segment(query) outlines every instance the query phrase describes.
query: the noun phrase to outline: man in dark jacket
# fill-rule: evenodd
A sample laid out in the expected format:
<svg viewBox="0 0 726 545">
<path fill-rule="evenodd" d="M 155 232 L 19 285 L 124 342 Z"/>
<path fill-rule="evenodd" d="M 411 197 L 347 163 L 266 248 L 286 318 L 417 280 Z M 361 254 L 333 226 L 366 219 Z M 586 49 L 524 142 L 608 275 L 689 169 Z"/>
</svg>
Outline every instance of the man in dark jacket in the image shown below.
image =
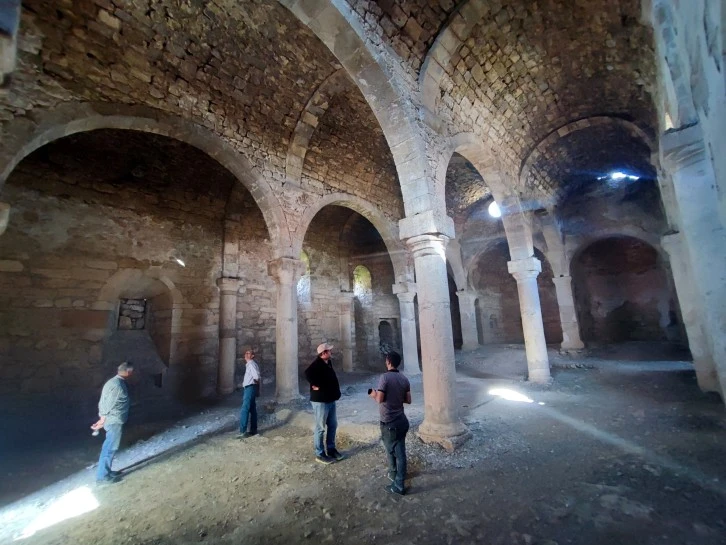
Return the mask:
<svg viewBox="0 0 726 545">
<path fill-rule="evenodd" d="M 341 396 L 338 380 L 330 358 L 333 346 L 323 342 L 317 348 L 318 356 L 305 371 L 306 380 L 310 383 L 310 399 L 313 409 L 315 421 L 314 438 L 314 447 L 317 461 L 324 464 L 330 464 L 345 457 L 336 449 L 335 444 L 337 425 L 336 402 Z M 325 433 L 327 427 L 327 437 Z"/>
</svg>

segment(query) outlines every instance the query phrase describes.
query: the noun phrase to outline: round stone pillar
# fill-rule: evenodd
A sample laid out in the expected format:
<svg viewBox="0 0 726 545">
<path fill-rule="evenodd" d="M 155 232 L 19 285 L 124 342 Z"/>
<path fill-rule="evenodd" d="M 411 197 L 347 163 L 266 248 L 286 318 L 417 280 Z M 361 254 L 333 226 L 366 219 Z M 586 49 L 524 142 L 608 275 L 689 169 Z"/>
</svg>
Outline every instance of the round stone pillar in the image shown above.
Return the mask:
<svg viewBox="0 0 726 545">
<path fill-rule="evenodd" d="M 277 283 L 276 353 L 276 399 L 280 402 L 286 402 L 300 398 L 298 375 L 298 327 L 296 283 L 306 269 L 302 260 L 282 257 L 268 263 L 268 273 Z"/>
<path fill-rule="evenodd" d="M 397 296 L 399 300 L 403 358 L 403 370 L 407 376 L 416 376 L 421 374 L 419 364 L 414 299 L 416 295 L 416 288 L 414 283 L 401 283 L 393 285 L 393 291 Z"/>
<path fill-rule="evenodd" d="M 449 295 L 445 250 L 448 237 L 441 235 L 424 234 L 408 238 L 406 242 L 413 254 L 416 274 L 421 338 L 425 415 L 424 420 L 418 430 L 418 435 L 424 442 L 437 443 L 450 450 L 468 438 L 469 432 L 459 417 L 456 399 L 456 378 Z"/>
<path fill-rule="evenodd" d="M 579 325 L 576 312 L 572 289 L 572 278 L 568 275 L 567 275 L 552 278 L 555 286 L 563 336 L 563 340 L 561 344 L 561 350 L 565 352 L 576 352 L 584 349 L 584 344 L 581 339 L 579 329 Z"/>
<path fill-rule="evenodd" d="M 237 296 L 240 283 L 238 279 L 230 278 L 219 278 L 217 282 L 220 292 L 219 337 L 219 360 L 217 390 L 219 395 L 226 395 L 234 391 L 234 382 L 236 358 L 236 330 Z"/>
<path fill-rule="evenodd" d="M 476 319 L 476 312 L 475 305 L 478 295 L 475 291 L 461 291 L 456 293 L 459 300 L 460 317 L 462 333 L 462 350 L 473 350 L 479 347 Z"/>
<path fill-rule="evenodd" d="M 543 325 L 538 287 L 536 279 L 541 270 L 541 262 L 533 257 L 508 262 L 508 270 L 514 277 L 517 283 L 525 345 L 529 379 L 531 382 L 544 383 L 549 382 L 551 378 Z"/>
</svg>

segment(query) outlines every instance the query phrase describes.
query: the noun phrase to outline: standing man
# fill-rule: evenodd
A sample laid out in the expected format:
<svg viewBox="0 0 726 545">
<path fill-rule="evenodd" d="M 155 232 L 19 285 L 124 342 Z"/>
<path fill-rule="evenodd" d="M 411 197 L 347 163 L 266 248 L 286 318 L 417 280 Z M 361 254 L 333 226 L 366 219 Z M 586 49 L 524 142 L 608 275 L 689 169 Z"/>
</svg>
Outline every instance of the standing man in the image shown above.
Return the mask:
<svg viewBox="0 0 726 545">
<path fill-rule="evenodd" d="M 385 363 L 388 371 L 381 376 L 376 390 L 369 390 L 369 395 L 379 404 L 381 436 L 388 458 L 388 477 L 393 483 L 385 488 L 390 492 L 401 495 L 405 494 L 405 484 L 407 466 L 405 444 L 406 435 L 409 429 L 409 423 L 404 411 L 403 403 L 411 404 L 411 394 L 409 380 L 398 370 L 401 360 L 400 354 L 393 351 L 387 354 Z"/>
<path fill-rule="evenodd" d="M 310 385 L 310 399 L 313 409 L 315 421 L 314 438 L 314 447 L 317 461 L 324 464 L 330 464 L 345 457 L 336 450 L 335 443 L 337 425 L 336 402 L 341 396 L 339 384 L 331 359 L 331 353 L 333 346 L 323 342 L 317 348 L 318 356 L 305 371 L 305 376 Z M 327 437 L 325 433 L 327 427 Z M 326 450 L 323 449 L 325 443 Z"/>
<path fill-rule="evenodd" d="M 112 471 L 112 462 L 120 444 L 123 425 L 127 422 L 130 405 L 130 400 L 126 381 L 133 373 L 133 365 L 129 362 L 122 362 L 117 369 L 117 375 L 107 381 L 103 387 L 98 406 L 99 410 L 99 420 L 90 427 L 94 430 L 105 429 L 106 435 L 100 454 L 96 478 L 97 483 L 114 483 L 120 481 L 120 472 Z"/>
<path fill-rule="evenodd" d="M 239 437 L 243 439 L 257 434 L 257 420 L 256 399 L 260 381 L 260 374 L 258 365 L 254 359 L 255 355 L 252 349 L 245 351 L 246 368 L 243 383 L 243 401 L 240 414 L 240 432 Z M 248 420 L 249 422 L 249 433 L 248 430 Z"/>
</svg>

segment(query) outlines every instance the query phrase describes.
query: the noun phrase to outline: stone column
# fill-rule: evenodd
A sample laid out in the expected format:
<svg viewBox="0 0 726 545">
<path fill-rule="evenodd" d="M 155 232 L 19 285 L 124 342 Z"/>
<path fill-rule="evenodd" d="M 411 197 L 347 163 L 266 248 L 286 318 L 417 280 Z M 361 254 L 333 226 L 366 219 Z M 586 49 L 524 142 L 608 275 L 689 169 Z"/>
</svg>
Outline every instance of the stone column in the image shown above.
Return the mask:
<svg viewBox="0 0 726 545">
<path fill-rule="evenodd" d="M 424 442 L 437 443 L 451 450 L 468 438 L 469 432 L 459 417 L 456 396 L 456 378 L 454 349 L 451 341 L 452 333 L 449 292 L 446 265 L 446 244 L 449 237 L 439 234 L 423 234 L 406 239 L 406 243 L 412 251 L 416 273 L 423 368 L 423 379 L 425 414 L 423 422 L 419 428 L 418 435 Z"/>
<path fill-rule="evenodd" d="M 693 361 L 699 387 L 706 392 L 720 392 L 720 388 L 715 363 L 711 354 L 707 347 L 707 340 L 701 325 L 703 320 L 697 302 L 699 296 L 693 280 L 693 276 L 683 243 L 683 237 L 680 232 L 664 236 L 661 240 L 663 248 L 668 254 L 677 295 Z"/>
<path fill-rule="evenodd" d="M 555 286 L 563 336 L 563 340 L 561 344 L 561 351 L 568 352 L 576 352 L 584 349 L 584 344 L 581 339 L 579 329 L 579 325 L 576 312 L 572 288 L 572 279 L 568 274 L 552 278 Z"/>
<path fill-rule="evenodd" d="M 353 371 L 353 344 L 352 339 L 353 317 L 353 293 L 349 292 L 341 292 L 340 305 L 340 333 L 341 345 L 340 350 L 343 359 L 342 363 L 344 371 L 348 372 Z"/>
<path fill-rule="evenodd" d="M 7 203 L 0 202 L 0 236 L 4 233 L 7 227 L 9 219 L 10 207 Z"/>
<path fill-rule="evenodd" d="M 544 383 L 550 381 L 550 371 L 546 344 L 545 340 L 538 287 L 536 279 L 541 270 L 541 262 L 533 257 L 508 262 L 508 270 L 516 279 L 518 291 L 526 352 L 529 380 L 533 382 Z"/>
<path fill-rule="evenodd" d="M 478 295 L 475 291 L 460 291 L 456 293 L 459 300 L 460 317 L 461 323 L 463 343 L 462 350 L 473 350 L 479 347 L 477 327 L 475 303 Z"/>
<path fill-rule="evenodd" d="M 240 280 L 233 278 L 222 278 L 216 280 L 220 291 L 219 336 L 219 360 L 217 390 L 219 395 L 226 395 L 234 391 L 235 383 L 234 384 L 237 345 L 236 338 L 237 295 L 239 288 Z"/>
<path fill-rule="evenodd" d="M 268 263 L 268 273 L 277 282 L 276 354 L 276 399 L 280 402 L 285 402 L 300 398 L 298 375 L 298 327 L 296 283 L 305 270 L 305 265 L 301 260 L 292 258 L 282 257 Z"/>
<path fill-rule="evenodd" d="M 678 223 L 683 235 L 682 241 L 690 262 L 692 274 L 692 286 L 696 294 L 694 301 L 698 308 L 697 314 L 707 341 L 706 346 L 715 364 L 721 396 L 726 392 L 726 297 L 726 231 L 722 223 L 718 206 L 717 182 L 699 124 L 679 130 L 663 134 L 660 139 L 660 147 L 664 168 L 671 178 L 680 221 Z"/>
<path fill-rule="evenodd" d="M 419 364 L 414 299 L 416 295 L 416 287 L 414 283 L 406 282 L 393 284 L 393 293 L 396 294 L 399 300 L 403 358 L 403 370 L 408 377 L 421 375 Z"/>
</svg>

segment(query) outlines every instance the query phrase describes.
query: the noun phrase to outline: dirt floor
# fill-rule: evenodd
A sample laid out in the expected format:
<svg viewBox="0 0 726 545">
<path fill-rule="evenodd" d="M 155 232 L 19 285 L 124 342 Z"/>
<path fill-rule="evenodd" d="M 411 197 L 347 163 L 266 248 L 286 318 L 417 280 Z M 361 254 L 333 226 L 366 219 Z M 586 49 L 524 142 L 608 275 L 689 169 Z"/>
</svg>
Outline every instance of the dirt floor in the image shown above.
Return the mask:
<svg viewBox="0 0 726 545">
<path fill-rule="evenodd" d="M 699 392 L 691 365 L 650 346 L 632 345 L 592 353 L 587 357 L 567 357 L 551 352 L 554 381 L 550 387 L 525 383 L 523 348 L 500 345 L 457 356 L 458 404 L 473 437 L 453 454 L 420 442 L 413 433 L 409 435 L 409 495 L 401 497 L 386 493 L 385 457 L 378 438 L 376 405 L 365 395 L 375 376 L 345 375 L 339 411 L 339 447 L 348 458 L 327 467 L 313 461 L 310 408 L 306 402 L 278 408 L 268 403 L 261 422 L 261 435 L 245 440 L 236 439 L 236 399 L 180 423 L 122 452 L 119 466 L 128 468 L 122 483 L 97 488 L 90 468 L 0 510 L 0 543 L 47 544 L 188 544 L 384 543 L 388 544 L 465 543 L 528 545 L 581 544 L 668 544 L 723 545 L 726 541 L 726 417 L 720 399 Z M 407 412 L 414 428 L 424 417 L 421 378 L 412 381 L 414 404 Z M 59 450 L 27 459 L 35 475 L 52 472 L 53 460 L 64 455 Z M 89 441 L 71 452 L 87 466 L 95 461 L 100 443 Z M 30 469 L 5 476 L 3 488 L 22 489 L 21 481 L 32 480 Z M 638 361 L 645 357 L 658 357 L 658 361 Z"/>
</svg>

